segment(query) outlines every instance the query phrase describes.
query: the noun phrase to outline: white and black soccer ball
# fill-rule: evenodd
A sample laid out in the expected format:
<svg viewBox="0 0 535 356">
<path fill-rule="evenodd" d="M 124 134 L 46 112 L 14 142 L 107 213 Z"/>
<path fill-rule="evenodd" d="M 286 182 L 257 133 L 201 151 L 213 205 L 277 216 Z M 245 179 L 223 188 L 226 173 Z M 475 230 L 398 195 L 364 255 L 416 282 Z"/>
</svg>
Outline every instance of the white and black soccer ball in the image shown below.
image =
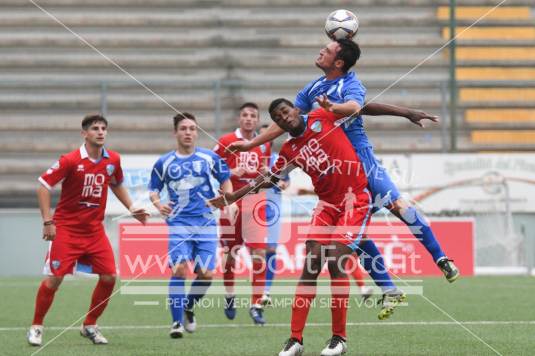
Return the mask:
<svg viewBox="0 0 535 356">
<path fill-rule="evenodd" d="M 327 17 L 325 25 L 325 31 L 328 37 L 333 40 L 342 39 L 350 39 L 354 37 L 357 32 L 359 24 L 357 18 L 355 14 L 348 10 L 342 9 L 334 11 Z"/>
</svg>

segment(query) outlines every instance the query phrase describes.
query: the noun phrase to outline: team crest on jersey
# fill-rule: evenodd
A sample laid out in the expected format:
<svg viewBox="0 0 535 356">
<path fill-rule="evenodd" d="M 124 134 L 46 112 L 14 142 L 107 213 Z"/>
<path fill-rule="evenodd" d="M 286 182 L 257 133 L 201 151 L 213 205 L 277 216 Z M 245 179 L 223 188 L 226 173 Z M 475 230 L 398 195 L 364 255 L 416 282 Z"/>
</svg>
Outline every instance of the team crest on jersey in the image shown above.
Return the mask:
<svg viewBox="0 0 535 356">
<path fill-rule="evenodd" d="M 317 133 L 321 132 L 322 130 L 322 125 L 320 121 L 315 121 L 311 126 L 311 130 Z"/>
<path fill-rule="evenodd" d="M 260 149 L 263 154 L 266 152 L 266 147 L 263 143 L 261 146 L 260 144 Z"/>
<path fill-rule="evenodd" d="M 58 260 L 53 260 L 51 263 L 53 269 L 58 269 L 60 266 L 60 261 Z"/>
<path fill-rule="evenodd" d="M 59 161 L 57 161 L 47 170 L 47 174 L 52 174 L 54 170 L 56 170 L 60 168 L 60 164 Z"/>
<path fill-rule="evenodd" d="M 106 167 L 106 169 L 108 176 L 112 176 L 112 174 L 113 174 L 115 170 L 115 166 L 112 164 L 108 164 Z"/>
<path fill-rule="evenodd" d="M 84 166 L 83 164 L 79 164 L 77 167 L 77 172 L 83 172 L 84 170 Z"/>
<path fill-rule="evenodd" d="M 200 174 L 202 170 L 203 164 L 202 166 L 202 161 L 193 161 L 192 164 L 192 168 L 195 173 Z"/>
</svg>

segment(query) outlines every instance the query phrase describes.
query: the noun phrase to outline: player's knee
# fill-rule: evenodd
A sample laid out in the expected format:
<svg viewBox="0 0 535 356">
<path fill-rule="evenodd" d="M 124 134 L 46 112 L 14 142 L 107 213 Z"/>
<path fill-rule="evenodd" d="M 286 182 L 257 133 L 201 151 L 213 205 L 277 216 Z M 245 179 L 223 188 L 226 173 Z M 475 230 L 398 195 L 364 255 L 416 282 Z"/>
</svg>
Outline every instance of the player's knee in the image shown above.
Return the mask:
<svg viewBox="0 0 535 356">
<path fill-rule="evenodd" d="M 101 281 L 103 281 L 105 283 L 111 284 L 116 282 L 116 275 L 100 275 L 99 277 Z"/>
<path fill-rule="evenodd" d="M 173 276 L 177 278 L 180 278 L 185 279 L 186 277 L 186 268 L 184 264 L 178 264 L 173 267 Z"/>
<path fill-rule="evenodd" d="M 402 198 L 400 198 L 395 201 L 392 204 L 390 208 L 391 211 L 398 212 L 398 213 L 410 207 L 411 205 L 408 201 Z"/>
<path fill-rule="evenodd" d="M 209 281 L 211 281 L 213 278 L 213 272 L 208 270 L 198 270 L 197 273 L 197 277 L 202 280 Z"/>
<path fill-rule="evenodd" d="M 50 289 L 58 289 L 61 284 L 63 280 L 63 276 L 50 276 L 46 278 L 45 281 L 46 286 Z"/>
<path fill-rule="evenodd" d="M 265 257 L 266 250 L 264 249 L 256 248 L 251 250 L 251 255 L 257 258 L 259 258 L 261 259 Z"/>
<path fill-rule="evenodd" d="M 329 261 L 327 265 L 328 265 L 328 270 L 331 278 L 342 278 L 346 276 L 345 269 L 342 264 L 340 259 L 336 259 L 338 260 Z"/>
</svg>

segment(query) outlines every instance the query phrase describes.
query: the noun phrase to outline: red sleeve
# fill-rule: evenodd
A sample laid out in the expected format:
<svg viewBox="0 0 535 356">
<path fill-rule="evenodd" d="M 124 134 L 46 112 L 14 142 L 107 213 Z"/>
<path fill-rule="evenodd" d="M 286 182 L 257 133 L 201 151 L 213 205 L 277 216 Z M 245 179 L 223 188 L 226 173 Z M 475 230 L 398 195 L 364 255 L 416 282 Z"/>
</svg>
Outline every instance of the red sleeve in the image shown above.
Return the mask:
<svg viewBox="0 0 535 356">
<path fill-rule="evenodd" d="M 225 148 L 229 145 L 227 144 L 223 137 L 221 138 L 220 138 L 218 142 L 214 148 L 213 151 L 222 158 L 226 158 L 226 152 Z"/>
<path fill-rule="evenodd" d="M 40 176 L 38 180 L 42 184 L 48 189 L 52 189 L 55 185 L 61 181 L 69 175 L 71 171 L 72 165 L 71 161 L 64 155 L 49 168 L 49 169 Z"/>
<path fill-rule="evenodd" d="M 116 166 L 113 177 L 112 184 L 115 185 L 119 185 L 123 183 L 124 177 L 122 168 L 121 164 L 121 160 L 119 155 L 117 155 L 117 161 Z"/>
</svg>

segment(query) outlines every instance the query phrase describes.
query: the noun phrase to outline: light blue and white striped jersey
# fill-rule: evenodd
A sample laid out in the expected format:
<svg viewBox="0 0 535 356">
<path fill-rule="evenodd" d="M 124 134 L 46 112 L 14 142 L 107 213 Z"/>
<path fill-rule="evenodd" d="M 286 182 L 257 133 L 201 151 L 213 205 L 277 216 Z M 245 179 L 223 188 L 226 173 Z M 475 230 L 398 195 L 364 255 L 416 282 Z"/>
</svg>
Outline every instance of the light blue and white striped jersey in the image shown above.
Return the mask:
<svg viewBox="0 0 535 356">
<path fill-rule="evenodd" d="M 153 168 L 149 185 L 149 191 L 158 192 L 163 199 L 164 187 L 166 185 L 169 200 L 173 208 L 173 212 L 167 221 L 170 225 L 174 220 L 186 217 L 201 216 L 209 214 L 211 209 L 207 207 L 205 201 L 216 196 L 219 185 L 230 178 L 230 170 L 224 160 L 212 151 L 204 148 L 196 148 L 193 154 L 186 156 L 180 155 L 175 151 L 169 152 L 158 159 Z"/>
</svg>

